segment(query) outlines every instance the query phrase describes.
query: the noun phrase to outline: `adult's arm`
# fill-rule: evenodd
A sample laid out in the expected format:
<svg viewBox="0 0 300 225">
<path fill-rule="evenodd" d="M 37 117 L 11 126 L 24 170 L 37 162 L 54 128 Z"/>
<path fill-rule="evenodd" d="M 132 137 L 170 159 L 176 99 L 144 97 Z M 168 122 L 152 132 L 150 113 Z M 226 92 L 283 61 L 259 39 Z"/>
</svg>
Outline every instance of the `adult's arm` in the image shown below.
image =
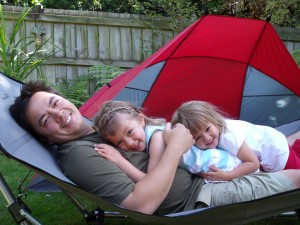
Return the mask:
<svg viewBox="0 0 300 225">
<path fill-rule="evenodd" d="M 164 152 L 166 147 L 165 142 L 163 138 L 163 131 L 159 130 L 158 130 L 154 132 L 150 140 L 151 140 L 149 147 L 149 161 L 147 171 L 148 173 L 156 167 Z"/>
<path fill-rule="evenodd" d="M 176 171 L 181 155 L 189 149 L 194 143 L 192 136 L 188 130 L 182 125 L 178 124 L 172 128 L 171 127 L 170 123 L 167 123 L 164 132 L 164 139 L 166 143 L 166 148 L 160 160 L 154 169 L 149 172 L 146 176 L 135 185 L 134 189 L 125 199 L 121 204 L 123 207 L 148 214 L 152 214 L 159 206 L 165 198 L 169 191 L 173 181 Z"/>
</svg>

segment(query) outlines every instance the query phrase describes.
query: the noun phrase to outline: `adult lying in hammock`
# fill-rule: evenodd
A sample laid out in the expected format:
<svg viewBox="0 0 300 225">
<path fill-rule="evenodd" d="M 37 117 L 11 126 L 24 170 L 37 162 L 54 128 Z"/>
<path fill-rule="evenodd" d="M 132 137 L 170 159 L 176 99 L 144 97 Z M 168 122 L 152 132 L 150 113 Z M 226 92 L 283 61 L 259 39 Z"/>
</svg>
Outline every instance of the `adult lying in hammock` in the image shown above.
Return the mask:
<svg viewBox="0 0 300 225">
<path fill-rule="evenodd" d="M 120 169 L 111 162 L 99 156 L 94 149 L 94 144 L 104 142 L 100 137 L 86 121 L 74 105 L 62 97 L 53 89 L 37 81 L 23 86 L 20 95 L 10 109 L 12 115 L 19 124 L 41 140 L 51 143 L 58 144 L 58 151 L 59 163 L 66 176 L 82 188 L 106 199 L 125 208 L 149 214 L 157 213 L 164 214 L 194 209 L 205 206 L 199 199 L 205 199 L 209 202 L 215 202 L 207 206 L 215 206 L 256 199 L 282 192 L 295 189 L 300 187 L 300 175 L 299 170 L 287 170 L 274 173 L 262 173 L 249 175 L 235 179 L 227 183 L 227 187 L 218 188 L 219 183 L 215 184 L 213 192 L 205 184 L 202 178 L 191 174 L 177 167 L 180 157 L 194 142 L 190 133 L 184 126 L 179 124 L 172 128 L 167 124 L 164 134 L 167 146 L 157 166 L 140 181 L 135 183 Z M 134 153 L 126 153 L 125 157 L 135 166 L 141 170 L 146 171 L 148 159 L 147 154 L 142 152 Z"/>
</svg>

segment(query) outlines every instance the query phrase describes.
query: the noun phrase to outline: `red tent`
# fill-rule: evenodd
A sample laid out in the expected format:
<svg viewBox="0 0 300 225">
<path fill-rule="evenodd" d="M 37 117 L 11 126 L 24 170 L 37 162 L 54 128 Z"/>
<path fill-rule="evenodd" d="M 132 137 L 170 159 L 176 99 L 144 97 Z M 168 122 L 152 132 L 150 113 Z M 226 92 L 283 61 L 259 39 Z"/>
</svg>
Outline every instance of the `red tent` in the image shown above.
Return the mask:
<svg viewBox="0 0 300 225">
<path fill-rule="evenodd" d="M 169 120 L 175 109 L 182 103 L 189 100 L 201 100 L 208 101 L 222 108 L 233 117 L 264 125 L 277 126 L 293 121 L 300 118 L 300 70 L 283 43 L 270 23 L 266 21 L 232 17 L 207 15 L 201 18 L 193 24 L 138 66 L 119 76 L 97 92 L 80 108 L 81 113 L 91 120 L 103 101 L 112 99 L 130 101 L 146 109 L 145 114 L 152 116 L 164 117 Z"/>
</svg>

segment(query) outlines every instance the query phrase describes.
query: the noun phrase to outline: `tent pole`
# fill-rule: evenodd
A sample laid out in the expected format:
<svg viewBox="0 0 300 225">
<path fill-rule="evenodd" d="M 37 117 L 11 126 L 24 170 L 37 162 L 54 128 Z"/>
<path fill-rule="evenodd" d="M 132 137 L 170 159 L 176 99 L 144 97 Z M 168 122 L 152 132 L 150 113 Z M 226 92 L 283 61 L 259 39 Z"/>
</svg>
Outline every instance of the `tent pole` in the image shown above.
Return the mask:
<svg viewBox="0 0 300 225">
<path fill-rule="evenodd" d="M 16 223 L 24 225 L 28 225 L 32 224 L 37 225 L 41 225 L 30 213 L 30 209 L 26 206 L 24 202 L 21 201 L 21 199 L 15 197 L 12 191 L 8 185 L 1 172 L 0 173 L 0 189 L 8 204 L 7 208 L 13 217 Z"/>
</svg>

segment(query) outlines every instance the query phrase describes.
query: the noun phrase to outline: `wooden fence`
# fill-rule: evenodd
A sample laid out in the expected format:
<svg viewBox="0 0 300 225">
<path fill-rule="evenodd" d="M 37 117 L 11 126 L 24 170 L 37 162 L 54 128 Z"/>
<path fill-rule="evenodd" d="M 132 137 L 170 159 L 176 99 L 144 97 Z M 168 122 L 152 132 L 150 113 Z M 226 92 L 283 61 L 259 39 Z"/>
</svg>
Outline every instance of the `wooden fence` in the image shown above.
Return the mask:
<svg viewBox="0 0 300 225">
<path fill-rule="evenodd" d="M 27 16 L 24 23 L 19 32 L 20 37 L 39 36 L 33 32 L 42 33 L 42 40 L 50 38 L 50 42 L 63 49 L 54 53 L 54 56 L 46 60 L 43 66 L 43 72 L 49 81 L 56 83 L 63 79 L 71 80 L 75 77 L 86 74 L 89 67 L 95 65 L 101 64 L 112 65 L 127 68 L 131 68 L 137 65 L 174 37 L 175 33 L 170 29 L 168 25 L 170 21 L 166 18 L 160 18 L 153 21 L 141 16 L 129 14 L 121 14 L 100 12 L 48 9 L 41 9 L 37 7 L 34 11 Z M 279 35 L 286 45 L 290 52 L 300 49 L 300 29 L 288 28 L 276 28 Z M 15 22 L 23 8 L 17 7 L 3 6 L 4 16 L 9 36 L 9 33 L 13 27 Z M 32 45 L 28 51 L 33 51 L 36 45 Z M 33 74 L 31 78 L 36 78 L 36 74 Z M 152 29 L 153 25 L 156 29 Z"/>
</svg>

